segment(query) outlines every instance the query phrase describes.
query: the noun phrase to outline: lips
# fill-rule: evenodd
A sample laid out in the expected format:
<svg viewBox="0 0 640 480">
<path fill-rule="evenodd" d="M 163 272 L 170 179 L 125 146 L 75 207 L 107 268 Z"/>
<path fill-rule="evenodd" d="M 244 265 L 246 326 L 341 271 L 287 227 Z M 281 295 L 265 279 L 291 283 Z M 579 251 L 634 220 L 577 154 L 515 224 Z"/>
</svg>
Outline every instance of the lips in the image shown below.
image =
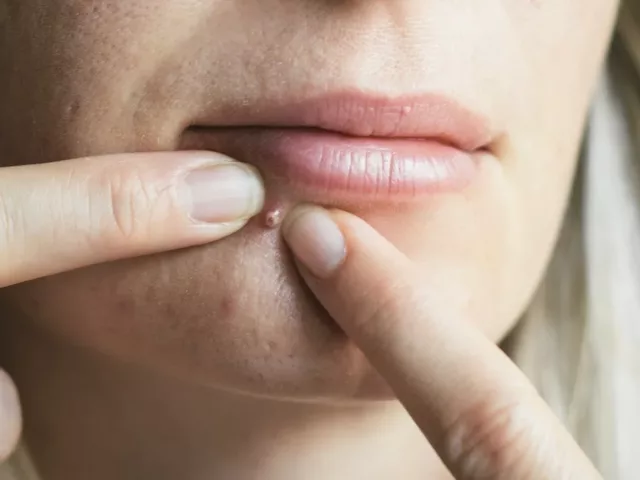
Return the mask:
<svg viewBox="0 0 640 480">
<path fill-rule="evenodd" d="M 341 94 L 291 104 L 263 106 L 252 111 L 239 111 L 224 120 L 224 128 L 207 119 L 201 119 L 185 133 L 181 148 L 213 150 L 258 167 L 265 175 L 291 191 L 298 192 L 305 200 L 326 203 L 357 201 L 410 201 L 422 196 L 463 189 L 474 179 L 481 161 L 488 155 L 488 148 L 495 137 L 486 120 L 445 97 L 431 95 L 392 100 L 353 94 Z"/>
</svg>

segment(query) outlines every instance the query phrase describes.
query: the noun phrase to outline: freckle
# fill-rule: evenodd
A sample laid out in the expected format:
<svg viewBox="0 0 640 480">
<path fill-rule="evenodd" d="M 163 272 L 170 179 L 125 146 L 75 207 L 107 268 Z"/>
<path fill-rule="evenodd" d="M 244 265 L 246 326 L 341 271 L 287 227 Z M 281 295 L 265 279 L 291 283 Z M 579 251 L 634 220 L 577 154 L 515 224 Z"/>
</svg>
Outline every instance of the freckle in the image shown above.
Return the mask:
<svg viewBox="0 0 640 480">
<path fill-rule="evenodd" d="M 281 224 L 283 219 L 282 213 L 280 209 L 276 209 L 268 212 L 265 218 L 265 223 L 268 228 L 275 228 Z"/>
</svg>

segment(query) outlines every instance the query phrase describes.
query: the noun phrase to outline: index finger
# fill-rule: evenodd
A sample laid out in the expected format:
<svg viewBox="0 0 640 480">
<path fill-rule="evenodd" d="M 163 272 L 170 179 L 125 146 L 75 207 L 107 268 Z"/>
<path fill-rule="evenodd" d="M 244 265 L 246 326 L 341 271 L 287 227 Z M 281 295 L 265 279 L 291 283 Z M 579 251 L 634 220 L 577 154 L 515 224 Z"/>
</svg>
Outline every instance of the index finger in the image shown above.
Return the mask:
<svg viewBox="0 0 640 480">
<path fill-rule="evenodd" d="M 209 243 L 236 232 L 261 210 L 264 197 L 262 182 L 256 170 L 222 155 L 211 152 L 155 152 L 92 157 L 45 164 L 0 168 L 0 288 L 33 279 L 99 263 Z"/>
<path fill-rule="evenodd" d="M 359 347 L 391 387 L 452 473 L 459 479 L 592 479 L 600 477 L 595 469 L 518 368 L 502 352 L 469 322 L 450 311 L 421 284 L 411 262 L 389 242 L 362 220 L 343 212 L 331 212 L 313 207 L 302 207 L 285 220 L 284 234 L 300 265 L 301 273 L 312 290 L 333 318 Z"/>
</svg>

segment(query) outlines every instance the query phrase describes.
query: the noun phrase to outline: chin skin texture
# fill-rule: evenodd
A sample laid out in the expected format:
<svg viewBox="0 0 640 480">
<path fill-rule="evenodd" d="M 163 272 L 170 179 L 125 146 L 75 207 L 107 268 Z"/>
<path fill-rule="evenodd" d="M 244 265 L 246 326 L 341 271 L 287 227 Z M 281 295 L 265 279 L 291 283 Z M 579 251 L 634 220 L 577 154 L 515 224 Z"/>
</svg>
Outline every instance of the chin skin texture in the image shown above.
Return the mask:
<svg viewBox="0 0 640 480">
<path fill-rule="evenodd" d="M 428 92 L 444 94 L 486 117 L 501 134 L 494 161 L 483 162 L 477 179 L 462 192 L 437 195 L 403 206 L 348 206 L 376 227 L 416 263 L 429 287 L 498 342 L 513 326 L 540 278 L 556 237 L 573 174 L 585 117 L 618 6 L 615 0 L 481 1 L 422 0 L 353 2 L 266 0 L 203 1 L 191 0 L 0 0 L 8 12 L 0 27 L 0 158 L 6 165 L 36 163 L 107 153 L 175 149 L 183 145 L 185 129 L 204 118 L 220 126 L 235 109 L 259 109 L 264 100 L 292 100 L 348 89 L 391 97 Z M 16 318 L 98 352 L 202 384 L 260 395 L 327 401 L 388 397 L 388 391 L 360 354 L 331 321 L 302 284 L 276 229 L 266 229 L 258 218 L 243 231 L 217 244 L 88 268 L 3 290 L 0 299 Z M 290 204 L 305 201 L 304 194 L 290 192 L 266 171 L 268 186 Z"/>
</svg>

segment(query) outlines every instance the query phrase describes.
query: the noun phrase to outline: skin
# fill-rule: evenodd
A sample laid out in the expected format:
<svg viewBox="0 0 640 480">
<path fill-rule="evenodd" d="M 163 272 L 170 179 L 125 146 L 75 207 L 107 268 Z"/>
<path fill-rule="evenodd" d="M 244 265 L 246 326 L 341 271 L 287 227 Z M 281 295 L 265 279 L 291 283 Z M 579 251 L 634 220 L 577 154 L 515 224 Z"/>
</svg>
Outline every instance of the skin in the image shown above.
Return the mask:
<svg viewBox="0 0 640 480">
<path fill-rule="evenodd" d="M 316 296 L 377 369 L 389 382 L 397 396 L 455 477 L 461 479 L 601 478 L 594 468 L 521 372 L 469 321 L 432 293 L 420 280 L 420 274 L 411 261 L 366 223 L 350 214 L 302 207 L 290 215 L 285 226 L 285 236 L 299 260 L 301 273 Z M 433 338 L 434 348 L 424 349 L 421 338 Z M 390 272 L 397 281 L 391 283 L 387 281 Z"/>
<path fill-rule="evenodd" d="M 612 28 L 618 2 L 610 0 L 539 2 L 478 1 L 324 2 L 274 0 L 221 2 L 182 1 L 0 0 L 0 105 L 0 158 L 4 166 L 36 164 L 103 154 L 179 149 L 186 144 L 184 128 L 206 118 L 222 126 L 229 110 L 258 107 L 263 98 L 297 98 L 343 88 L 380 92 L 390 97 L 424 91 L 444 92 L 489 118 L 499 136 L 492 148 L 498 161 L 485 164 L 477 181 L 461 194 L 434 197 L 404 209 L 366 210 L 358 204 L 349 208 L 385 237 L 411 266 L 409 291 L 426 292 L 442 304 L 434 314 L 466 320 L 493 343 L 501 340 L 525 308 L 553 246 L 572 179 L 585 116 Z M 103 194 L 117 178 L 143 179 L 119 200 L 146 198 L 139 192 L 160 191 L 178 164 L 131 158 L 125 167 L 113 157 L 99 157 L 76 164 L 31 166 L 29 172 L 3 169 L 3 205 L 30 205 L 32 210 L 18 210 L 25 233 L 4 243 L 2 259 L 14 262 L 5 274 L 0 299 L 5 319 L 0 327 L 0 361 L 11 373 L 23 398 L 26 437 L 45 478 L 255 478 L 297 478 L 300 470 L 320 478 L 414 478 L 451 478 L 395 397 L 406 405 L 406 389 L 413 388 L 409 411 L 452 471 L 470 479 L 445 453 L 429 424 L 448 417 L 429 404 L 430 389 L 400 383 L 419 358 L 391 348 L 391 357 L 371 358 L 381 336 L 363 337 L 345 321 L 343 312 L 355 307 L 319 297 L 330 317 L 301 279 L 279 230 L 266 231 L 258 219 L 233 236 L 205 246 L 130 259 L 138 255 L 209 242 L 220 237 L 220 228 L 198 237 L 166 201 L 167 215 L 138 213 L 143 232 L 121 238 L 95 227 L 109 224 L 90 218 L 79 219 L 74 204 L 93 198 L 96 175 Z M 289 192 L 264 170 L 267 191 L 278 190 L 291 206 L 305 201 L 304 195 Z M 491 359 L 497 370 L 486 381 L 508 383 L 514 372 Z M 406 308 L 383 315 L 399 321 L 419 307 L 407 299 Z M 429 367 L 420 373 L 431 387 L 447 390 Z M 446 356 L 436 358 L 457 373 L 471 367 Z M 580 474 L 588 469 L 574 447 L 567 447 Z M 352 288 L 366 288 L 364 276 L 346 273 Z M 429 320 L 417 338 L 432 349 Z M 370 260 L 383 263 L 391 247 L 386 244 Z M 44 205 L 61 214 L 55 223 L 37 207 Z M 496 353 L 473 336 L 485 358 Z M 78 241 L 78 234 L 95 231 L 88 242 Z M 113 210 L 105 193 L 101 212 Z M 405 278 L 401 268 L 386 279 Z M 555 425 L 545 430 L 564 438 Z M 45 250 L 37 238 L 50 238 Z M 66 439 L 51 446 L 50 437 Z"/>
</svg>

